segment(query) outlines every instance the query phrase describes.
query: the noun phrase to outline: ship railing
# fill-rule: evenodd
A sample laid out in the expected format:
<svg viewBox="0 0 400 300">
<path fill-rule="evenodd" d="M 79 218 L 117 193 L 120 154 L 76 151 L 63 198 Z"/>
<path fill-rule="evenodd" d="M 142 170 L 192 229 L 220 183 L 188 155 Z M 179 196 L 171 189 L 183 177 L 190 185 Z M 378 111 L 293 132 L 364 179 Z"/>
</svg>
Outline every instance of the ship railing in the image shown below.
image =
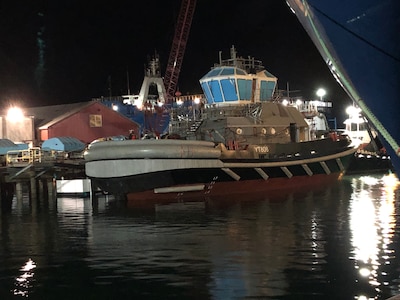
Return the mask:
<svg viewBox="0 0 400 300">
<path fill-rule="evenodd" d="M 249 73 L 253 73 L 255 71 L 260 71 L 265 69 L 265 68 L 260 60 L 255 60 L 254 58 L 250 58 L 236 57 L 238 58 L 228 59 L 223 60 L 219 63 L 217 63 L 213 66 L 216 67 L 226 66 L 229 67 L 237 67 L 242 69 Z"/>
<path fill-rule="evenodd" d="M 178 134 L 182 136 L 191 135 L 195 133 L 200 126 L 203 121 L 202 119 L 200 120 L 192 121 L 194 120 L 189 120 L 185 119 L 187 120 L 175 121 L 170 122 L 169 133 L 170 134 Z"/>
<path fill-rule="evenodd" d="M 244 105 L 239 106 L 235 105 L 227 105 L 221 106 L 215 105 L 208 105 L 206 110 L 202 113 L 211 119 L 230 117 L 252 117 L 258 119 L 261 113 L 260 103 L 256 104 Z"/>
<path fill-rule="evenodd" d="M 171 109 L 169 131 L 171 133 L 181 134 L 184 133 L 188 134 L 196 132 L 203 120 L 215 120 L 228 117 L 248 117 L 253 118 L 256 122 L 260 121 L 260 116 L 262 111 L 261 106 L 258 102 L 257 104 L 244 105 L 240 106 L 234 105 L 231 106 L 227 105 L 222 106 L 214 105 L 208 105 L 206 109 L 201 109 L 191 112 L 175 108 Z"/>
</svg>

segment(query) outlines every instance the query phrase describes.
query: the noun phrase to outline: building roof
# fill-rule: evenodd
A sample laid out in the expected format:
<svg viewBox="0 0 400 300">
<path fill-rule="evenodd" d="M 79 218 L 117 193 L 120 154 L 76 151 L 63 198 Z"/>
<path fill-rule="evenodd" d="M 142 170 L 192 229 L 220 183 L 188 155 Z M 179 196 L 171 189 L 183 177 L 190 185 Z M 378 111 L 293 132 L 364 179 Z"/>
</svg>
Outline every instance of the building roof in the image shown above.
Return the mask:
<svg viewBox="0 0 400 300">
<path fill-rule="evenodd" d="M 8 139 L 0 139 L 0 155 L 4 155 L 7 154 L 8 151 L 15 150 L 21 150 L 28 149 L 28 146 L 30 145 L 23 143 L 19 143 L 17 144 Z"/>
<path fill-rule="evenodd" d="M 77 151 L 83 151 L 86 145 L 84 143 L 77 139 L 73 137 L 55 137 L 47 140 L 43 142 L 42 147 L 42 149 L 46 150 L 67 151 L 65 152 Z"/>
<path fill-rule="evenodd" d="M 25 115 L 35 116 L 35 123 L 36 127 L 41 127 L 45 125 L 50 126 L 62 120 L 71 115 L 72 115 L 86 107 L 99 102 L 93 101 L 89 101 L 85 102 L 81 102 L 75 103 L 46 106 L 37 107 L 25 108 Z"/>
<path fill-rule="evenodd" d="M 90 101 L 74 103 L 47 106 L 33 107 L 29 108 L 25 108 L 25 115 L 30 116 L 34 116 L 35 120 L 35 127 L 41 129 L 45 129 L 78 112 L 85 108 L 95 104 L 100 104 L 106 108 L 112 110 L 108 106 L 104 104 L 101 101 L 94 100 Z M 122 114 L 115 112 L 115 113 L 128 120 L 135 123 L 137 123 Z"/>
</svg>

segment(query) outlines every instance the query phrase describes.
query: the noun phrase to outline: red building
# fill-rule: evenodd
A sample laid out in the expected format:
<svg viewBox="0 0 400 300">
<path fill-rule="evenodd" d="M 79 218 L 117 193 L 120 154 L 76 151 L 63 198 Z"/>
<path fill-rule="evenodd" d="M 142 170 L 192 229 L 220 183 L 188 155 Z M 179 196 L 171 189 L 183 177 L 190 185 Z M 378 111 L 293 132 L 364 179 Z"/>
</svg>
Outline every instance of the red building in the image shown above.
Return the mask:
<svg viewBox="0 0 400 300">
<path fill-rule="evenodd" d="M 85 143 L 89 143 L 98 138 L 122 135 L 128 136 L 130 130 L 134 130 L 135 132 L 139 132 L 139 125 L 135 122 L 97 101 L 86 102 L 58 105 L 29 108 L 25 110 L 25 114 L 33 117 L 35 121 L 36 139 L 38 143 L 42 142 L 50 138 L 59 137 L 73 137 L 80 140 Z"/>
</svg>

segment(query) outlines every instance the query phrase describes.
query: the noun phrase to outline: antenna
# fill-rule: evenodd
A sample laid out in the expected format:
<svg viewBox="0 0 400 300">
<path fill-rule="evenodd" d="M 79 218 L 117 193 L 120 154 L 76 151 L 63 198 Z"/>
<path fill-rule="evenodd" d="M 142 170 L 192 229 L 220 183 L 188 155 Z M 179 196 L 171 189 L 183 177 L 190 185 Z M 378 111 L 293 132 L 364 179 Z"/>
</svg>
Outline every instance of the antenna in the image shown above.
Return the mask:
<svg viewBox="0 0 400 300">
<path fill-rule="evenodd" d="M 128 66 L 126 71 L 127 81 L 127 94 L 130 95 L 130 90 L 129 77 L 129 73 Z"/>
</svg>

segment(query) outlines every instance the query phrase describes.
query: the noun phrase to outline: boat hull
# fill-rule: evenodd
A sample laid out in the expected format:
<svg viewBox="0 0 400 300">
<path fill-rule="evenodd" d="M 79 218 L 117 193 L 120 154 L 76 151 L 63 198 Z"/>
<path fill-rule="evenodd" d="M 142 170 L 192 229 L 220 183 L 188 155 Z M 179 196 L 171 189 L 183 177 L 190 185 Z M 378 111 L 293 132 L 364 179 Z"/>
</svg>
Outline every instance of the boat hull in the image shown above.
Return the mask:
<svg viewBox="0 0 400 300">
<path fill-rule="evenodd" d="M 255 199 L 259 199 L 275 201 L 286 200 L 288 195 L 304 192 L 324 189 L 338 181 L 343 174 L 342 172 L 328 174 L 320 174 L 312 176 L 297 176 L 291 179 L 283 178 L 272 178 L 267 181 L 263 179 L 249 180 L 245 180 L 234 182 L 213 182 L 207 185 L 201 190 L 195 190 L 188 192 L 155 193 L 154 190 L 148 190 L 141 192 L 134 192 L 126 194 L 126 199 L 129 205 L 143 207 L 147 205 L 175 203 L 176 202 L 193 202 L 211 200 L 215 200 L 224 202 L 243 201 Z"/>
<path fill-rule="evenodd" d="M 381 155 L 374 153 L 368 154 L 364 153 L 355 153 L 355 154 L 350 161 L 349 165 L 346 172 L 347 175 L 366 174 L 371 174 L 373 173 L 380 174 L 392 172 L 393 174 L 395 171 L 393 167 L 389 156 L 385 155 Z"/>
<path fill-rule="evenodd" d="M 89 157 L 98 159 L 86 162 L 86 173 L 92 180 L 93 188 L 97 188 L 115 195 L 125 196 L 131 200 L 174 200 L 185 197 L 192 198 L 228 195 L 237 193 L 277 191 L 289 188 L 300 188 L 305 185 L 312 184 L 321 184 L 335 180 L 344 173 L 356 149 L 352 148 L 347 148 L 324 155 L 310 156 L 305 158 L 257 159 L 225 159 L 219 155 L 209 143 L 199 143 L 189 146 L 190 141 L 181 141 L 172 143 L 178 147 L 181 142 L 183 147 L 196 148 L 199 154 L 197 158 L 192 156 L 194 149 L 189 149 L 182 158 L 171 157 L 167 150 L 171 149 L 167 146 L 163 157 L 147 158 L 140 158 L 141 154 L 136 153 L 131 142 L 131 158 L 124 154 L 122 159 L 120 153 L 114 153 L 114 158 L 109 152 L 103 153 L 104 148 L 109 150 L 117 145 L 111 143 L 106 147 L 91 150 Z M 213 149 L 207 158 L 199 149 L 202 147 Z M 163 141 L 153 142 L 150 146 L 161 145 Z M 101 159 L 102 155 L 106 155 L 108 159 Z"/>
</svg>

